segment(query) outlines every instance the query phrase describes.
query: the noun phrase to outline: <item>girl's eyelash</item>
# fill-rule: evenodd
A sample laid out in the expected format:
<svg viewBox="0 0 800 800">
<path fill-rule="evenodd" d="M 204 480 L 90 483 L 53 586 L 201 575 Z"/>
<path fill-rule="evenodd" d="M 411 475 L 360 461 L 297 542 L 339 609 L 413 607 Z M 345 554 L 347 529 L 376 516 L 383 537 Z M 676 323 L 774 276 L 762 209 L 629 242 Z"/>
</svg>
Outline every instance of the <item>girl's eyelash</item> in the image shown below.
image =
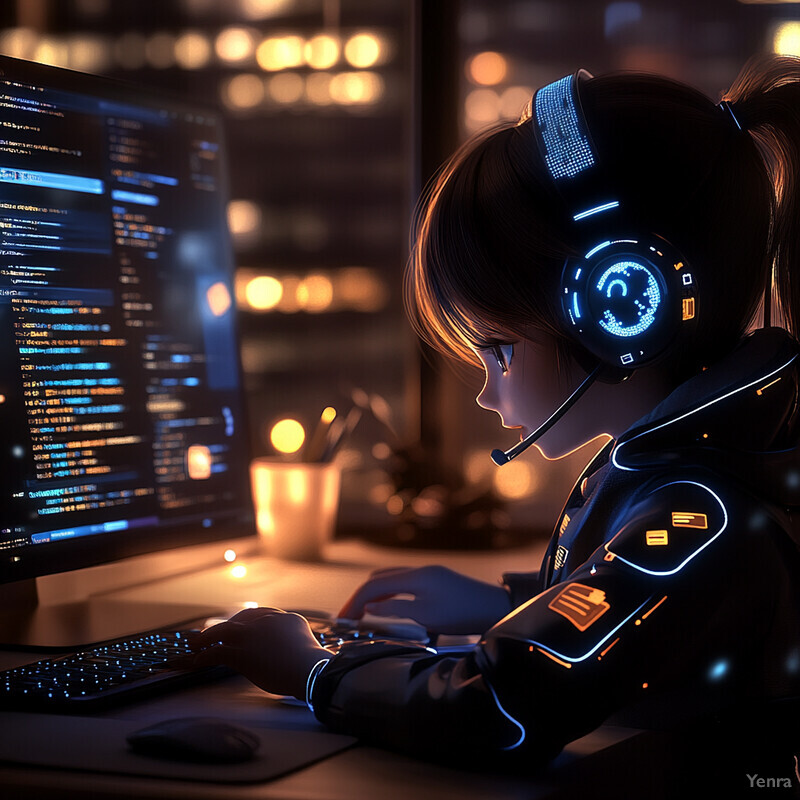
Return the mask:
<svg viewBox="0 0 800 800">
<path fill-rule="evenodd" d="M 491 346 L 490 349 L 498 364 L 503 374 L 507 373 L 513 356 L 513 344 L 498 344 Z"/>
<path fill-rule="evenodd" d="M 513 349 L 514 345 L 511 343 L 487 342 L 474 345 L 477 350 L 483 351 L 491 354 L 498 364 L 503 374 L 507 373 L 513 357 Z"/>
</svg>

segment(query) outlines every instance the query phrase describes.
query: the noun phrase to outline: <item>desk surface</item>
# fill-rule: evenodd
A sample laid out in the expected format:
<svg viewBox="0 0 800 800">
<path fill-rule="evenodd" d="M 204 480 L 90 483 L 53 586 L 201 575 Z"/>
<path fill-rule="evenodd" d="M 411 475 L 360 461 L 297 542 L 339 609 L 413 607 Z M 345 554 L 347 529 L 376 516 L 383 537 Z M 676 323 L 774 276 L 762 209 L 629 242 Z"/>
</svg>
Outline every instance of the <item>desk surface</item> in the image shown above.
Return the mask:
<svg viewBox="0 0 800 800">
<path fill-rule="evenodd" d="M 350 800 L 354 798 L 463 800 L 573 797 L 574 782 L 594 773 L 610 775 L 616 765 L 636 760 L 651 747 L 653 734 L 608 726 L 570 745 L 546 778 L 534 780 L 525 777 L 479 773 L 468 773 L 360 745 L 288 775 L 263 784 L 237 786 L 14 766 L 0 765 L 0 777 L 6 798 L 44 797 L 211 798 L 269 798 L 273 800 Z M 249 602 L 288 608 L 308 608 L 334 612 L 372 569 L 390 565 L 413 566 L 440 562 L 480 579 L 494 580 L 505 570 L 535 570 L 542 556 L 543 543 L 508 551 L 446 553 L 396 550 L 347 541 L 331 544 L 325 563 L 289 563 L 261 557 L 244 558 L 245 576 L 233 578 L 229 564 L 174 578 L 125 592 L 133 600 L 216 603 L 232 611 Z M 306 709 L 284 705 L 239 677 L 104 712 L 100 718 L 146 723 L 179 716 L 202 715 L 220 716 L 258 728 L 309 730 L 322 729 Z M 0 668 L 34 660 L 30 653 L 0 652 Z M 91 744 L 91 719 L 75 717 L 75 733 Z M 633 796 L 657 795 L 639 783 Z M 655 788 L 660 781 L 657 768 L 648 777 Z M 42 737 L 47 737 L 46 718 L 42 717 Z M 617 785 L 613 796 L 625 796 Z M 600 797 L 595 786 L 592 797 Z"/>
</svg>

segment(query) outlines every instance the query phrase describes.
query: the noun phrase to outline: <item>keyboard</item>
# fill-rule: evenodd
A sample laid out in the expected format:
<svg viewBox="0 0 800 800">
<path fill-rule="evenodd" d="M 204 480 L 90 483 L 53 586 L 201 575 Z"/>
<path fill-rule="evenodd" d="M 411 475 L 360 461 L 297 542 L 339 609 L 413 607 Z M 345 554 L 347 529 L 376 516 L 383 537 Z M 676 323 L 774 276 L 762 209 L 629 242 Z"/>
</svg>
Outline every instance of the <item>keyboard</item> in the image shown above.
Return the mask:
<svg viewBox="0 0 800 800">
<path fill-rule="evenodd" d="M 89 648 L 76 652 L 44 659 L 24 666 L 0 672 L 0 709 L 20 708 L 27 710 L 63 710 L 76 711 L 124 702 L 179 686 L 206 681 L 232 674 L 228 668 L 215 666 L 190 670 L 174 667 L 171 662 L 190 653 L 188 640 L 191 630 L 153 632 Z"/>
<path fill-rule="evenodd" d="M 215 666 L 192 669 L 178 667 L 172 662 L 191 653 L 188 642 L 190 637 L 197 629 L 152 632 L 40 660 L 30 664 L 0 672 L 0 709 L 12 709 L 79 712 L 124 703 L 183 686 L 212 680 L 233 674 L 229 667 Z M 335 652 L 349 642 L 370 639 L 420 641 L 422 629 L 418 626 L 401 625 L 386 625 L 384 630 L 358 627 L 358 621 L 307 615 L 307 619 L 320 644 Z"/>
</svg>

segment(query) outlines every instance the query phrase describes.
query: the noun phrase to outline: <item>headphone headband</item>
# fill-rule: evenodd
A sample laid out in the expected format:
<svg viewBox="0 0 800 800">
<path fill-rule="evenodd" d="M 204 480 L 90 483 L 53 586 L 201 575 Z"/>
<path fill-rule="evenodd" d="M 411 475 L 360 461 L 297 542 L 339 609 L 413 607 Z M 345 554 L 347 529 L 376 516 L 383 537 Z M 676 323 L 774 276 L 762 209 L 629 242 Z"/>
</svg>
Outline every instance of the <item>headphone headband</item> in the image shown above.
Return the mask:
<svg viewBox="0 0 800 800">
<path fill-rule="evenodd" d="M 603 166 L 584 113 L 580 91 L 581 84 L 593 77 L 588 71 L 581 69 L 575 73 L 539 89 L 532 98 L 535 137 L 541 157 L 555 186 L 563 198 L 574 222 L 579 222 L 596 214 L 619 207 L 619 200 L 610 194 L 608 176 L 604 174 Z"/>
<path fill-rule="evenodd" d="M 578 87 L 579 83 L 593 76 L 585 70 L 578 70 L 574 75 L 565 77 L 538 90 L 534 95 L 533 106 L 536 122 L 537 140 L 545 163 L 554 181 L 573 177 L 593 168 L 597 162 L 596 153 L 583 112 Z"/>
</svg>

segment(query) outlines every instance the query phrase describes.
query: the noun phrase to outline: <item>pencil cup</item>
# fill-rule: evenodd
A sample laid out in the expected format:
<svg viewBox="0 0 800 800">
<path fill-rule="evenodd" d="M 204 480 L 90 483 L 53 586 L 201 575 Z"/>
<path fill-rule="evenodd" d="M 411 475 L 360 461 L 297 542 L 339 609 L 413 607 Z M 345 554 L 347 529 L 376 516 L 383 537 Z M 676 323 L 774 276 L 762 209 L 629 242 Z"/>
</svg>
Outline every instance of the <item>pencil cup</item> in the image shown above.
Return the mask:
<svg viewBox="0 0 800 800">
<path fill-rule="evenodd" d="M 251 477 L 257 517 L 257 525 L 263 549 L 268 555 L 285 559 L 310 561 L 321 560 L 326 543 L 331 540 L 335 528 L 339 504 L 341 469 L 332 463 L 306 463 L 288 462 L 259 457 L 251 463 Z"/>
</svg>

